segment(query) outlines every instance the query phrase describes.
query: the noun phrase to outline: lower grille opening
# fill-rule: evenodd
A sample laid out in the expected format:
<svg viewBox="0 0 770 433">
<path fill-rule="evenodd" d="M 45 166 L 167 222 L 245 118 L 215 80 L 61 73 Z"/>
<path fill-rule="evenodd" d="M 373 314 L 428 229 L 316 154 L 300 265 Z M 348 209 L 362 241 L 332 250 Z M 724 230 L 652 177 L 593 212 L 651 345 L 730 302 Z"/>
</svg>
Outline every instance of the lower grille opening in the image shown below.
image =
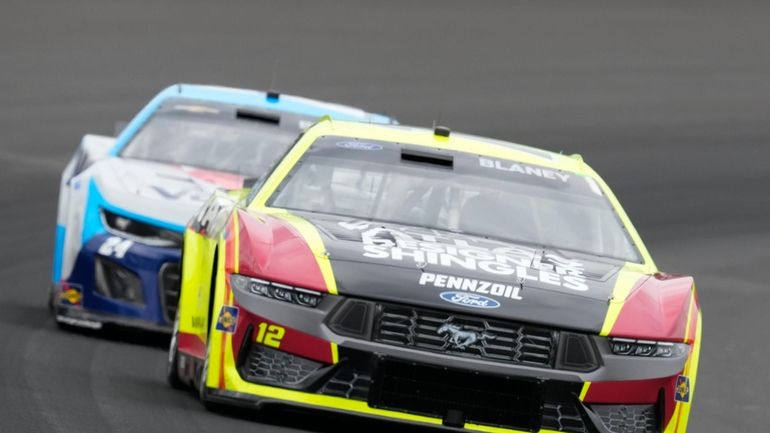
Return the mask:
<svg viewBox="0 0 770 433">
<path fill-rule="evenodd" d="M 369 406 L 447 419 L 448 413 L 456 417 L 459 411 L 467 422 L 525 430 L 536 431 L 540 428 L 542 413 L 542 401 L 539 382 L 484 375 L 475 373 L 389 360 L 382 360 L 379 364 L 369 399 Z"/>
<path fill-rule="evenodd" d="M 159 282 L 164 316 L 167 322 L 172 324 L 175 319 L 179 300 L 181 283 L 180 266 L 176 263 L 166 263 L 161 266 L 159 273 Z"/>
<path fill-rule="evenodd" d="M 544 404 L 543 411 L 542 428 L 545 429 L 573 433 L 587 433 L 587 429 L 578 409 L 574 403 L 568 403 L 548 403 Z"/>
<path fill-rule="evenodd" d="M 657 414 L 655 405 L 592 405 L 591 408 L 601 419 L 606 428 L 613 433 L 655 433 L 659 431 L 657 427 Z"/>
<path fill-rule="evenodd" d="M 344 366 L 337 370 L 333 376 L 322 386 L 319 392 L 326 395 L 366 401 L 368 398 L 371 382 L 371 376 L 365 372 Z"/>
<path fill-rule="evenodd" d="M 95 257 L 95 279 L 97 291 L 102 295 L 108 298 L 139 304 L 144 304 L 144 295 L 142 283 L 138 275 L 121 265 L 105 259 L 101 257 Z"/>
<path fill-rule="evenodd" d="M 257 344 L 252 344 L 241 368 L 241 374 L 246 381 L 257 383 L 297 389 L 304 388 L 305 384 L 311 381 L 322 368 L 324 364 L 288 353 L 273 349 Z"/>
</svg>

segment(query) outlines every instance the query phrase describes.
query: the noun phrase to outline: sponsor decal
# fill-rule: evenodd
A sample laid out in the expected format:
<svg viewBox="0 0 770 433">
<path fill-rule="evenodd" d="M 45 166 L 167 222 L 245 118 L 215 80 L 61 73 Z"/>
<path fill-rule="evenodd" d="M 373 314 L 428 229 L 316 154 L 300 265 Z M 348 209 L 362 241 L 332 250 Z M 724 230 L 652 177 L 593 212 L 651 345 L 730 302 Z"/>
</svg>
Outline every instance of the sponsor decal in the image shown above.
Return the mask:
<svg viewBox="0 0 770 433">
<path fill-rule="evenodd" d="M 532 281 L 572 291 L 583 292 L 588 290 L 583 263 L 554 253 L 521 246 L 513 246 L 498 242 L 486 242 L 482 240 L 428 229 L 419 230 L 410 228 L 386 228 L 367 221 L 339 222 L 344 229 L 361 232 L 363 256 L 374 260 L 410 261 L 419 267 L 424 268 L 428 265 L 451 269 L 483 272 L 495 277 L 514 278 L 522 284 Z"/>
<path fill-rule="evenodd" d="M 336 146 L 341 148 L 357 150 L 378 151 L 383 149 L 382 145 L 375 143 L 360 141 L 344 141 L 340 142 L 336 142 Z"/>
<path fill-rule="evenodd" d="M 453 292 L 444 292 L 440 294 L 440 298 L 444 301 L 458 305 L 475 308 L 486 309 L 492 309 L 499 308 L 501 304 L 497 300 L 484 296 L 470 293 L 451 291 Z"/>
<path fill-rule="evenodd" d="M 223 306 L 220 312 L 217 320 L 216 329 L 223 332 L 230 333 L 234 333 L 236 329 L 237 325 L 237 321 L 239 310 L 237 307 L 229 306 Z"/>
<path fill-rule="evenodd" d="M 488 281 L 427 272 L 423 272 L 420 277 L 419 281 L 419 285 L 430 285 L 440 288 L 452 289 L 484 295 L 488 295 L 516 300 L 521 300 L 521 286 L 515 286 L 492 282 Z"/>
<path fill-rule="evenodd" d="M 480 157 L 479 160 L 479 164 L 481 167 L 488 168 L 511 173 L 517 173 L 517 174 L 537 177 L 548 180 L 560 181 L 567 184 L 571 175 L 557 170 L 552 170 L 547 168 L 525 165 L 509 161 L 496 160 L 488 158 Z"/>
<path fill-rule="evenodd" d="M 674 397 L 675 401 L 685 403 L 689 403 L 690 399 L 690 386 L 689 377 L 681 375 L 677 378 Z"/>
<path fill-rule="evenodd" d="M 78 306 L 82 305 L 82 288 L 74 285 L 64 284 L 61 288 L 59 295 L 59 299 L 62 304 L 73 306 Z"/>
<path fill-rule="evenodd" d="M 469 331 L 464 329 L 462 326 L 450 323 L 446 323 L 437 330 L 437 335 L 449 335 L 448 341 L 451 347 L 459 350 L 463 350 L 473 344 L 479 342 L 487 340 L 492 340 L 496 338 L 496 336 L 483 332 Z"/>
</svg>

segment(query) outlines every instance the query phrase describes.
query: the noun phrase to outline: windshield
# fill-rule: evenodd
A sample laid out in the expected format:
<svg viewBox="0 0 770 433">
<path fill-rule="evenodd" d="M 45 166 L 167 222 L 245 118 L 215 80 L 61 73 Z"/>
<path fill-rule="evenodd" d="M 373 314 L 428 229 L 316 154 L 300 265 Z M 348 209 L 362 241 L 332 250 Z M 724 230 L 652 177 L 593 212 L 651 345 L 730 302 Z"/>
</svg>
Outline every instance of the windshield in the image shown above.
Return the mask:
<svg viewBox="0 0 770 433">
<path fill-rule="evenodd" d="M 233 107 L 229 110 L 195 105 L 184 105 L 180 103 L 156 114 L 122 151 L 121 156 L 131 158 L 196 167 L 217 171 L 235 173 L 248 177 L 258 177 L 266 172 L 286 151 L 296 139 L 300 131 L 299 127 L 291 128 L 280 127 L 277 122 L 237 116 Z"/>
<path fill-rule="evenodd" d="M 336 137 L 322 137 L 312 145 L 270 199 L 269 206 L 296 210 L 333 214 L 363 219 L 417 226 L 463 233 L 507 241 L 527 243 L 548 248 L 569 250 L 630 261 L 639 262 L 639 255 L 602 190 L 592 178 L 572 173 L 466 153 L 452 152 L 431 153 L 390 142 L 354 140 Z"/>
</svg>

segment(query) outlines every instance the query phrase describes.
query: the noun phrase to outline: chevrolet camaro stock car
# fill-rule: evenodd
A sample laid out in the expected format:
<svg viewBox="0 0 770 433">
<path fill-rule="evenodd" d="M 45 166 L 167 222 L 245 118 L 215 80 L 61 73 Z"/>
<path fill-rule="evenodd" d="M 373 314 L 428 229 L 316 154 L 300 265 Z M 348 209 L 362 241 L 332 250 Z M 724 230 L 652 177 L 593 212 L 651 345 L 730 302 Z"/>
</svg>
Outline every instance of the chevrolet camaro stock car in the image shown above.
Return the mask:
<svg viewBox="0 0 770 433">
<path fill-rule="evenodd" d="M 310 127 L 268 175 L 247 192 L 215 192 L 185 227 L 180 304 L 169 351 L 168 378 L 173 387 L 194 386 L 207 407 L 228 404 L 258 408 L 268 404 L 291 405 L 413 423 L 480 431 L 602 432 L 685 432 L 695 386 L 701 340 L 701 314 L 692 277 L 660 273 L 628 217 L 607 185 L 578 155 L 566 156 L 520 145 L 455 133 L 440 127 L 434 130 L 322 120 Z"/>
<path fill-rule="evenodd" d="M 180 250 L 185 224 L 207 198 L 218 188 L 238 189 L 251 178 L 258 178 L 285 153 L 303 129 L 325 114 L 340 119 L 391 123 L 391 118 L 367 113 L 359 109 L 287 95 L 221 87 L 181 84 L 168 87 L 149 102 L 116 138 L 86 135 L 63 173 L 61 180 L 50 304 L 59 323 L 100 329 L 105 322 L 159 330 L 171 331 L 178 299 Z"/>
</svg>

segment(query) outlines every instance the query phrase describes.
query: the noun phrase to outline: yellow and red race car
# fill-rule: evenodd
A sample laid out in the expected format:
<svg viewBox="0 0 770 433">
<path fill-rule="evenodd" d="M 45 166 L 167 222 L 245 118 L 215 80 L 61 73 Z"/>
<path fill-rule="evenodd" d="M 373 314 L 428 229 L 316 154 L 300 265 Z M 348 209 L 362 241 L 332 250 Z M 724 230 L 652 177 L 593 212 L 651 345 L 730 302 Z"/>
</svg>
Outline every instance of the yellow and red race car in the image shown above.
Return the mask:
<svg viewBox="0 0 770 433">
<path fill-rule="evenodd" d="M 631 222 L 604 181 L 578 155 L 566 156 L 516 144 L 460 134 L 438 127 L 433 130 L 323 120 L 307 130 L 269 175 L 250 190 L 216 193 L 186 227 L 183 255 L 181 299 L 169 354 L 168 378 L 173 386 L 195 385 L 205 405 L 238 404 L 257 408 L 267 404 L 293 405 L 413 423 L 481 431 L 582 432 L 685 432 L 692 402 L 701 340 L 701 315 L 693 279 L 659 272 Z"/>
</svg>

